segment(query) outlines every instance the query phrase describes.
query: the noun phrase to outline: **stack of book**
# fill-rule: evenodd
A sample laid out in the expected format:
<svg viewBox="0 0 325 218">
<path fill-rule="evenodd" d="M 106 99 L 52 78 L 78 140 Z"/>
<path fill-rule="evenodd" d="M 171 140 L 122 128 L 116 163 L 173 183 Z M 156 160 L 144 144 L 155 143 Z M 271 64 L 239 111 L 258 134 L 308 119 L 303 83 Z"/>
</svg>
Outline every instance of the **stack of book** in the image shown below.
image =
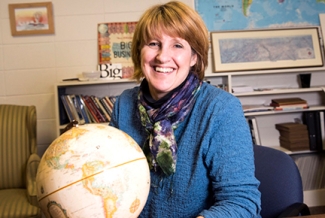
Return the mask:
<svg viewBox="0 0 325 218">
<path fill-rule="evenodd" d="M 99 123 L 110 122 L 113 106 L 114 102 L 115 104 L 116 96 L 107 96 L 100 98 L 96 96 L 90 95 L 92 96 L 84 95 L 75 95 L 62 95 L 60 96 L 63 106 L 68 117 L 70 122 L 74 120 L 78 121 L 79 124 L 92 123 Z"/>
<path fill-rule="evenodd" d="M 274 110 L 292 110 L 301 109 L 305 109 L 309 108 L 307 101 L 303 99 L 296 97 L 294 98 L 288 98 L 272 99 L 270 105 L 270 106 L 274 107 Z"/>
<path fill-rule="evenodd" d="M 286 123 L 283 123 L 275 124 L 277 130 L 279 131 L 280 135 L 279 139 L 280 141 L 280 146 L 292 151 L 307 150 L 309 150 L 309 139 L 307 127 L 306 125 L 299 123 L 290 122 Z"/>
</svg>

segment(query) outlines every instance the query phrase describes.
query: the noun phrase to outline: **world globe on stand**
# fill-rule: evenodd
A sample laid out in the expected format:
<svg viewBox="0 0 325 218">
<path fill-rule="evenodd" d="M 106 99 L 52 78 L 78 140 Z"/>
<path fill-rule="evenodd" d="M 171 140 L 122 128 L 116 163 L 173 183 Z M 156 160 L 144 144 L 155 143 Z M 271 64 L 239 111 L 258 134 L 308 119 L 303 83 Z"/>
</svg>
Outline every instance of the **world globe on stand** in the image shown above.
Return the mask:
<svg viewBox="0 0 325 218">
<path fill-rule="evenodd" d="M 132 217 L 138 217 L 144 206 L 148 196 L 150 185 L 150 175 L 147 161 L 141 149 L 135 141 L 127 134 L 113 127 L 100 124 L 86 124 L 71 129 L 64 133 L 52 142 L 42 157 L 39 166 L 36 179 L 37 197 L 41 209 L 46 217 L 61 218 L 72 218 L 76 217 L 81 218 L 100 218 L 119 217 L 123 218 Z"/>
</svg>

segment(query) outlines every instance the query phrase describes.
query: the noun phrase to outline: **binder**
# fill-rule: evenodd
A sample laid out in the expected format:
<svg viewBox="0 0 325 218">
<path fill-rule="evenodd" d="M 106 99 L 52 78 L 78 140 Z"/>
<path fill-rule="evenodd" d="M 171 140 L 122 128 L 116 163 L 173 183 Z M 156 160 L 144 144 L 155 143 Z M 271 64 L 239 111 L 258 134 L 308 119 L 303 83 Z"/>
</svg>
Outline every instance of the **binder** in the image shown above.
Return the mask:
<svg viewBox="0 0 325 218">
<path fill-rule="evenodd" d="M 260 137 L 258 129 L 257 122 L 255 117 L 246 117 L 246 120 L 249 126 L 251 133 L 253 144 L 257 145 L 261 145 Z"/>
<path fill-rule="evenodd" d="M 316 136 L 317 150 L 322 150 L 323 144 L 322 139 L 321 124 L 320 111 L 316 111 L 314 112 L 315 116 L 315 122 Z"/>
<path fill-rule="evenodd" d="M 320 131 L 319 118 L 317 120 L 317 116 L 318 117 L 316 113 L 319 113 L 316 111 L 317 112 L 310 111 L 306 111 L 308 112 L 303 112 L 303 123 L 307 126 L 309 138 L 310 148 L 310 150 L 314 151 L 321 150 L 322 146 L 322 144 L 320 144 L 319 135 L 320 135 Z"/>
<path fill-rule="evenodd" d="M 320 117 L 320 124 L 321 136 L 322 146 L 322 150 L 325 150 L 325 124 L 324 115 L 324 111 L 319 111 Z"/>
<path fill-rule="evenodd" d="M 59 121 L 60 125 L 64 125 L 70 122 L 70 118 L 69 115 L 66 110 L 66 106 L 65 106 L 61 96 L 64 95 L 64 90 L 59 88 L 58 91 L 58 100 L 57 98 L 58 105 L 59 109 L 58 107 L 59 113 Z"/>
</svg>

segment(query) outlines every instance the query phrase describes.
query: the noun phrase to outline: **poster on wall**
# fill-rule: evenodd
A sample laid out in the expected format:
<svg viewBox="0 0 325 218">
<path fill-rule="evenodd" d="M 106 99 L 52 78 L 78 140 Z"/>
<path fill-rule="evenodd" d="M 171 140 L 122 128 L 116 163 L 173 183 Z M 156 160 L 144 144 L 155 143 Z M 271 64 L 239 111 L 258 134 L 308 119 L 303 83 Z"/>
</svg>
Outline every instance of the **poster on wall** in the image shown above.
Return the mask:
<svg viewBox="0 0 325 218">
<path fill-rule="evenodd" d="M 105 69 L 98 69 L 103 72 L 105 72 L 101 70 L 106 70 L 109 74 L 113 74 L 120 75 L 120 72 L 115 72 L 122 70 L 122 78 L 130 78 L 134 72 L 134 68 L 132 63 L 131 54 L 131 47 L 132 39 L 136 24 L 136 22 L 116 22 L 114 23 L 99 23 L 97 28 L 98 42 L 98 62 L 99 68 L 105 67 Z M 119 68 L 107 70 L 107 68 L 112 68 L 112 66 L 116 66 L 121 64 L 121 69 Z M 109 77 L 114 77 L 114 75 L 109 75 Z"/>
<path fill-rule="evenodd" d="M 209 31 L 218 31 L 252 29 L 277 28 L 303 27 L 310 26 L 318 26 L 320 25 L 318 13 L 324 13 L 325 9 L 325 0 L 274 0 L 270 1 L 262 0 L 194 0 L 195 7 L 196 11 L 200 14 L 206 24 Z"/>
</svg>

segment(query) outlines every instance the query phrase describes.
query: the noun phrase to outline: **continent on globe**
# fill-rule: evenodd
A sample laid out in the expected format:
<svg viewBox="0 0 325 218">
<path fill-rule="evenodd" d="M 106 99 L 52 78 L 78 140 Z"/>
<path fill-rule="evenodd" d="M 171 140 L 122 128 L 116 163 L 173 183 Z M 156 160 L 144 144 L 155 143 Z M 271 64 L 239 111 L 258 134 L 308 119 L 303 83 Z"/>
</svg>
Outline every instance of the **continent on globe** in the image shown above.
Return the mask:
<svg viewBox="0 0 325 218">
<path fill-rule="evenodd" d="M 38 169 L 36 181 L 37 191 L 37 197 L 41 208 L 46 217 L 66 218 L 81 217 L 87 218 L 91 217 L 98 218 L 123 217 L 138 217 L 146 202 L 149 193 L 150 183 L 150 176 L 148 164 L 142 150 L 134 140 L 127 134 L 113 127 L 101 124 L 87 124 L 72 128 L 53 141 L 43 156 Z"/>
</svg>

